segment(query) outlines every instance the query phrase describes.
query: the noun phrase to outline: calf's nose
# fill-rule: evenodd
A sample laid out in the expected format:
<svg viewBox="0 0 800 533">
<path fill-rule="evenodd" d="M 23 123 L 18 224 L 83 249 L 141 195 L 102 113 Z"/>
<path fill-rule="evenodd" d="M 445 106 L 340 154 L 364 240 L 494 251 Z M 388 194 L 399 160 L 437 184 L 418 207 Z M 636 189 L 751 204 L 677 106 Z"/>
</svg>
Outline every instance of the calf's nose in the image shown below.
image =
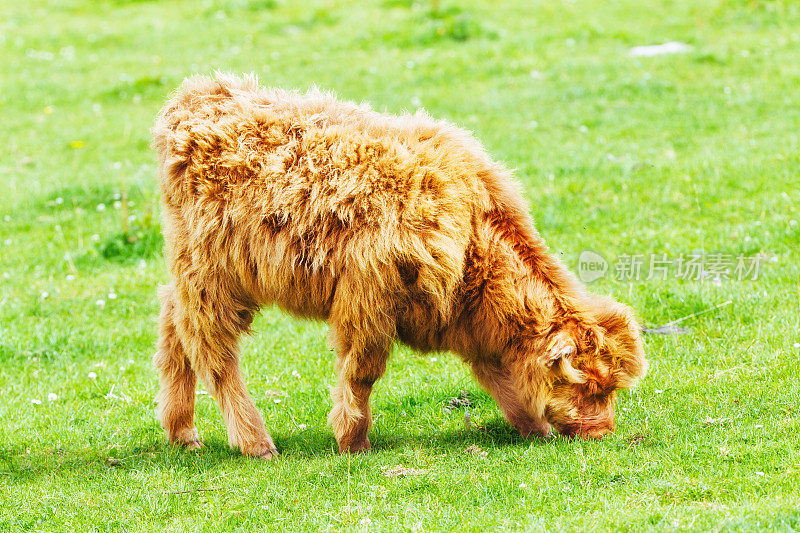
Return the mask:
<svg viewBox="0 0 800 533">
<path fill-rule="evenodd" d="M 585 430 L 580 433 L 581 437 L 586 440 L 595 440 L 600 439 L 608 433 L 610 432 L 610 428 L 593 428 Z"/>
</svg>

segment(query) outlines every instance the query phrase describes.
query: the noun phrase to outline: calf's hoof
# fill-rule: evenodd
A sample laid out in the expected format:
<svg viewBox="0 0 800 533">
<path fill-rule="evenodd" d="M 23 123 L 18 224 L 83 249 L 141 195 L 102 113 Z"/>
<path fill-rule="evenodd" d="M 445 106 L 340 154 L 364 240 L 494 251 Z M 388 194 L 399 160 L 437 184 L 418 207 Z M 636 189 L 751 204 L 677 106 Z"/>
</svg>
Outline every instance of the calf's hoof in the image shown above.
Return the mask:
<svg viewBox="0 0 800 533">
<path fill-rule="evenodd" d="M 343 442 L 345 441 L 339 443 L 339 451 L 341 454 L 348 453 L 354 454 L 359 453 L 368 453 L 371 449 L 371 444 L 368 438 L 366 436 L 361 439 L 355 440 L 351 442 Z"/>
<path fill-rule="evenodd" d="M 270 438 L 242 451 L 246 455 L 253 458 L 268 460 L 278 457 L 279 454 L 274 444 Z"/>
<path fill-rule="evenodd" d="M 189 450 L 198 450 L 204 447 L 195 428 L 191 428 L 176 433 L 175 435 L 171 436 L 170 441 L 183 447 Z"/>
<path fill-rule="evenodd" d="M 192 441 L 184 444 L 184 447 L 189 450 L 195 451 L 204 448 L 204 444 L 199 440 L 194 440 Z"/>
</svg>

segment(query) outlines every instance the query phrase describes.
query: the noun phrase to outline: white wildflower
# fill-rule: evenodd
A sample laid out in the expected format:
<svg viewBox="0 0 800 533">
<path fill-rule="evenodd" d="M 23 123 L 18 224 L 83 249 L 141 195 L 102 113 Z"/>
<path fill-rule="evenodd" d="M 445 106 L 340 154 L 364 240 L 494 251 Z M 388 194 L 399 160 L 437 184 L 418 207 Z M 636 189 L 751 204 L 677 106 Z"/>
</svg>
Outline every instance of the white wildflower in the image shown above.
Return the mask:
<svg viewBox="0 0 800 533">
<path fill-rule="evenodd" d="M 401 464 L 385 471 L 384 474 L 387 477 L 405 477 L 422 475 L 426 473 L 426 470 L 422 469 L 408 468 L 405 467 Z"/>
<path fill-rule="evenodd" d="M 657 45 L 640 46 L 632 47 L 629 51 L 629 55 L 635 57 L 651 57 L 660 55 L 682 53 L 690 52 L 694 47 L 685 43 L 673 41 Z"/>
</svg>

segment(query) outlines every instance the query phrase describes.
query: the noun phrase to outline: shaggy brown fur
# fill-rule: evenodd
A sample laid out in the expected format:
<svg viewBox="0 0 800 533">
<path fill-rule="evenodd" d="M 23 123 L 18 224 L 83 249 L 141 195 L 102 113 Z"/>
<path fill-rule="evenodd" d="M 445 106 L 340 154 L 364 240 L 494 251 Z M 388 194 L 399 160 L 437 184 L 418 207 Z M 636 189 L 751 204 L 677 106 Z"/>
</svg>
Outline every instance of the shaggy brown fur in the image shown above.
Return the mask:
<svg viewBox="0 0 800 533">
<path fill-rule="evenodd" d="M 588 295 L 537 235 L 511 174 L 493 161 L 468 133 L 422 114 L 386 116 L 314 90 L 306 95 L 258 88 L 255 79 L 218 75 L 215 79 L 189 78 L 161 111 L 153 131 L 160 164 L 166 253 L 173 284 L 161 289 L 160 345 L 154 361 L 161 373 L 160 418 L 170 439 L 194 447 L 200 445 L 193 421 L 195 375 L 212 390 L 225 418 L 230 444 L 253 456 L 269 457 L 277 453 L 240 375 L 237 338 L 247 330 L 258 307 L 273 302 L 298 315 L 328 320 L 337 354 L 337 384 L 331 392 L 334 406 L 329 418 L 341 451 L 369 449 L 370 392 L 384 372 L 392 344 L 397 339 L 420 350 L 452 350 L 471 366 L 478 381 L 493 395 L 508 420 L 525 435 L 548 433 L 551 425 L 564 434 L 597 437 L 612 429 L 614 389 L 631 386 L 647 367 L 632 310 L 610 299 Z"/>
</svg>

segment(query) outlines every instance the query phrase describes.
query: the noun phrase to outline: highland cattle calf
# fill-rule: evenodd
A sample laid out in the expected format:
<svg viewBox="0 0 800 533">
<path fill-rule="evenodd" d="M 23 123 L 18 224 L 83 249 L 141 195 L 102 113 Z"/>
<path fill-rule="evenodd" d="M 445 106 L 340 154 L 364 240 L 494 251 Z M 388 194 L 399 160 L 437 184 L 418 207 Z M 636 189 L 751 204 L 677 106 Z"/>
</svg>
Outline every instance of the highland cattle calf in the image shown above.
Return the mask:
<svg viewBox="0 0 800 533">
<path fill-rule="evenodd" d="M 255 78 L 188 78 L 159 114 L 153 133 L 159 160 L 165 251 L 172 282 L 161 289 L 160 340 L 154 362 L 160 373 L 159 416 L 170 440 L 192 447 L 201 446 L 193 420 L 196 376 L 211 390 L 224 416 L 230 444 L 250 456 L 270 458 L 278 453 L 242 380 L 237 343 L 260 306 L 273 303 L 297 315 L 327 320 L 336 354 L 337 385 L 332 390 L 333 409 L 328 417 L 341 452 L 369 450 L 370 394 L 385 368 L 395 340 L 420 350 L 446 350 L 458 354 L 497 402 L 508 421 L 524 435 L 547 435 L 552 428 L 563 434 L 595 439 L 614 429 L 614 391 L 629 386 L 645 373 L 647 365 L 632 310 L 609 298 L 589 295 L 548 249 L 536 231 L 511 173 L 489 158 L 480 144 L 466 132 L 423 113 L 391 117 L 314 90 L 304 95 L 258 87 Z"/>
</svg>

